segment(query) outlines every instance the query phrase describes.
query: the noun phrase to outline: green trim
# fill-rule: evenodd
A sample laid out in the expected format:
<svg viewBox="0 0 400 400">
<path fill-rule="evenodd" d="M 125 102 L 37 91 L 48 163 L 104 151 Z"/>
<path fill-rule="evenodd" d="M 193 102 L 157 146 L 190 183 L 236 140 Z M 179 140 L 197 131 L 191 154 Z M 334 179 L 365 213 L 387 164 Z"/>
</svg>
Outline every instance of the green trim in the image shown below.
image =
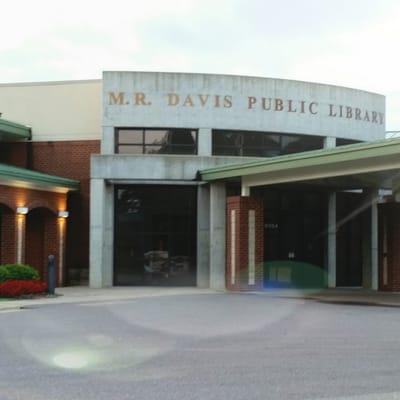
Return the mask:
<svg viewBox="0 0 400 400">
<path fill-rule="evenodd" d="M 379 141 L 343 146 L 335 148 L 317 150 L 270 158 L 261 160 L 238 164 L 230 164 L 218 167 L 206 169 L 199 172 L 202 180 L 207 181 L 237 177 L 286 170 L 296 169 L 306 167 L 320 167 L 331 164 L 346 162 L 352 162 L 379 157 L 398 156 L 400 160 L 400 138 L 394 139 L 387 139 Z"/>
<path fill-rule="evenodd" d="M 0 141 L 8 141 L 13 140 L 30 139 L 31 137 L 31 128 L 24 125 L 13 122 L 0 118 Z"/>
<path fill-rule="evenodd" d="M 5 164 L 0 164 L 0 182 L 4 181 L 8 182 L 12 185 L 22 186 L 53 191 L 75 191 L 79 190 L 79 181 L 71 179 L 46 174 L 26 169 Z"/>
</svg>

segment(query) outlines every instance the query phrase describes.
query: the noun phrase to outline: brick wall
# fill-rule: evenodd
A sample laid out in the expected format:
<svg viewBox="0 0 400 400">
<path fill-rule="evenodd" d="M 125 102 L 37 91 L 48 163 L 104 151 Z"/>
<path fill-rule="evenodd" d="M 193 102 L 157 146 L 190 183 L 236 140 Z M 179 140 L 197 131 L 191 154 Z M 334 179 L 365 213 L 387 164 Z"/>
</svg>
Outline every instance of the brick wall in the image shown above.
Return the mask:
<svg viewBox="0 0 400 400">
<path fill-rule="evenodd" d="M 37 207 L 44 207 L 56 212 L 61 209 L 68 209 L 70 216 L 67 221 L 67 232 L 65 270 L 72 270 L 87 269 L 89 265 L 89 205 L 90 183 L 90 155 L 100 153 L 100 141 L 68 141 L 8 143 L 2 143 L 0 150 L 0 162 L 32 169 L 44 173 L 80 180 L 80 193 L 71 192 L 68 196 L 67 205 L 65 195 L 48 192 L 22 189 L 0 186 L 0 203 L 4 204 L 14 210 L 19 206 L 27 206 L 31 209 Z M 15 255 L 12 250 L 2 249 L 2 255 L 8 259 L 14 259 Z M 11 238 L 10 234 L 3 232 L 2 242 L 7 243 L 5 237 Z M 45 247 L 51 247 L 50 241 Z M 6 219 L 11 217 L 4 213 Z"/>
<path fill-rule="evenodd" d="M 230 290 L 263 290 L 263 250 L 264 246 L 263 229 L 263 202 L 261 198 L 233 196 L 227 198 L 226 241 L 227 245 L 226 252 L 226 287 Z M 249 283 L 252 279 L 251 262 L 251 252 L 252 244 L 254 249 L 254 284 Z M 249 211 L 254 211 L 254 232 L 249 225 Z M 254 243 L 250 237 L 250 244 L 249 245 L 249 235 L 253 235 Z"/>
</svg>

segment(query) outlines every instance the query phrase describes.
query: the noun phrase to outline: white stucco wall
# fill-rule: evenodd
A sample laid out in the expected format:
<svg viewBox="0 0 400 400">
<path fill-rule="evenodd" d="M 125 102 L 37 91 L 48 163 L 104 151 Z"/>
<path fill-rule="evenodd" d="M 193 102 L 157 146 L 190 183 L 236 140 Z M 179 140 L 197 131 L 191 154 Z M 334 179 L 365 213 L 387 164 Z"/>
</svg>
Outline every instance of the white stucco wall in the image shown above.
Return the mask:
<svg viewBox="0 0 400 400">
<path fill-rule="evenodd" d="M 385 96 L 364 91 L 329 85 L 278 79 L 236 76 L 200 74 L 137 72 L 103 72 L 103 126 L 108 127 L 120 126 L 151 127 L 171 127 L 233 129 L 280 132 L 338 137 L 359 140 L 375 140 L 385 138 Z"/>
<path fill-rule="evenodd" d="M 91 80 L 89 81 L 47 82 L 39 83 L 0 84 L 0 112 L 3 118 L 32 127 L 32 140 L 37 141 L 80 140 L 99 140 L 101 136 L 101 100 L 102 84 L 101 80 Z"/>
</svg>

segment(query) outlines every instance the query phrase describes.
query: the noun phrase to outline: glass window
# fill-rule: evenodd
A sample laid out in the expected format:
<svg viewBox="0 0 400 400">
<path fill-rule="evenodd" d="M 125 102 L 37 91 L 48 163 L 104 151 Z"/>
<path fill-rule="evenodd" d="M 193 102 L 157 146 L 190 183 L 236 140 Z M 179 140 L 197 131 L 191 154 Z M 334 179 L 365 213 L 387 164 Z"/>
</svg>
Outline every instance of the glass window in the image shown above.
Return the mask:
<svg viewBox="0 0 400 400">
<path fill-rule="evenodd" d="M 196 251 L 197 191 L 196 187 L 176 186 L 138 186 L 129 186 L 117 186 L 115 190 L 114 263 L 114 281 L 116 285 L 158 285 L 167 286 L 196 285 Z"/>
<path fill-rule="evenodd" d="M 117 131 L 116 138 L 116 152 L 124 154 L 197 154 L 197 130 L 187 129 L 126 129 L 122 128 Z"/>
<path fill-rule="evenodd" d="M 337 138 L 336 141 L 336 146 L 338 147 L 340 146 L 353 144 L 362 143 L 361 141 L 347 139 Z"/>
<path fill-rule="evenodd" d="M 213 130 L 212 141 L 212 148 L 213 155 L 251 156 L 254 157 L 272 157 L 284 154 L 296 153 L 311 150 L 323 148 L 323 138 L 319 136 L 295 135 L 264 132 L 233 131 L 219 130 Z"/>
</svg>

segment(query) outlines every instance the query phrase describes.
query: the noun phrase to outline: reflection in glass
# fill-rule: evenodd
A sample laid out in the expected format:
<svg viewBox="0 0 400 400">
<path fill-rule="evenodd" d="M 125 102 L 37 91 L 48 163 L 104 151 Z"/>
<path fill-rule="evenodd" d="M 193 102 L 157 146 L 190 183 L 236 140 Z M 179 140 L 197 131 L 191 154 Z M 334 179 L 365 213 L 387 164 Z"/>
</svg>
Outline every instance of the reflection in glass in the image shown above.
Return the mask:
<svg viewBox="0 0 400 400">
<path fill-rule="evenodd" d="M 114 279 L 116 285 L 195 285 L 196 267 L 196 188 L 188 187 L 164 186 L 121 186 L 116 188 L 115 205 L 115 244 Z"/>
</svg>

